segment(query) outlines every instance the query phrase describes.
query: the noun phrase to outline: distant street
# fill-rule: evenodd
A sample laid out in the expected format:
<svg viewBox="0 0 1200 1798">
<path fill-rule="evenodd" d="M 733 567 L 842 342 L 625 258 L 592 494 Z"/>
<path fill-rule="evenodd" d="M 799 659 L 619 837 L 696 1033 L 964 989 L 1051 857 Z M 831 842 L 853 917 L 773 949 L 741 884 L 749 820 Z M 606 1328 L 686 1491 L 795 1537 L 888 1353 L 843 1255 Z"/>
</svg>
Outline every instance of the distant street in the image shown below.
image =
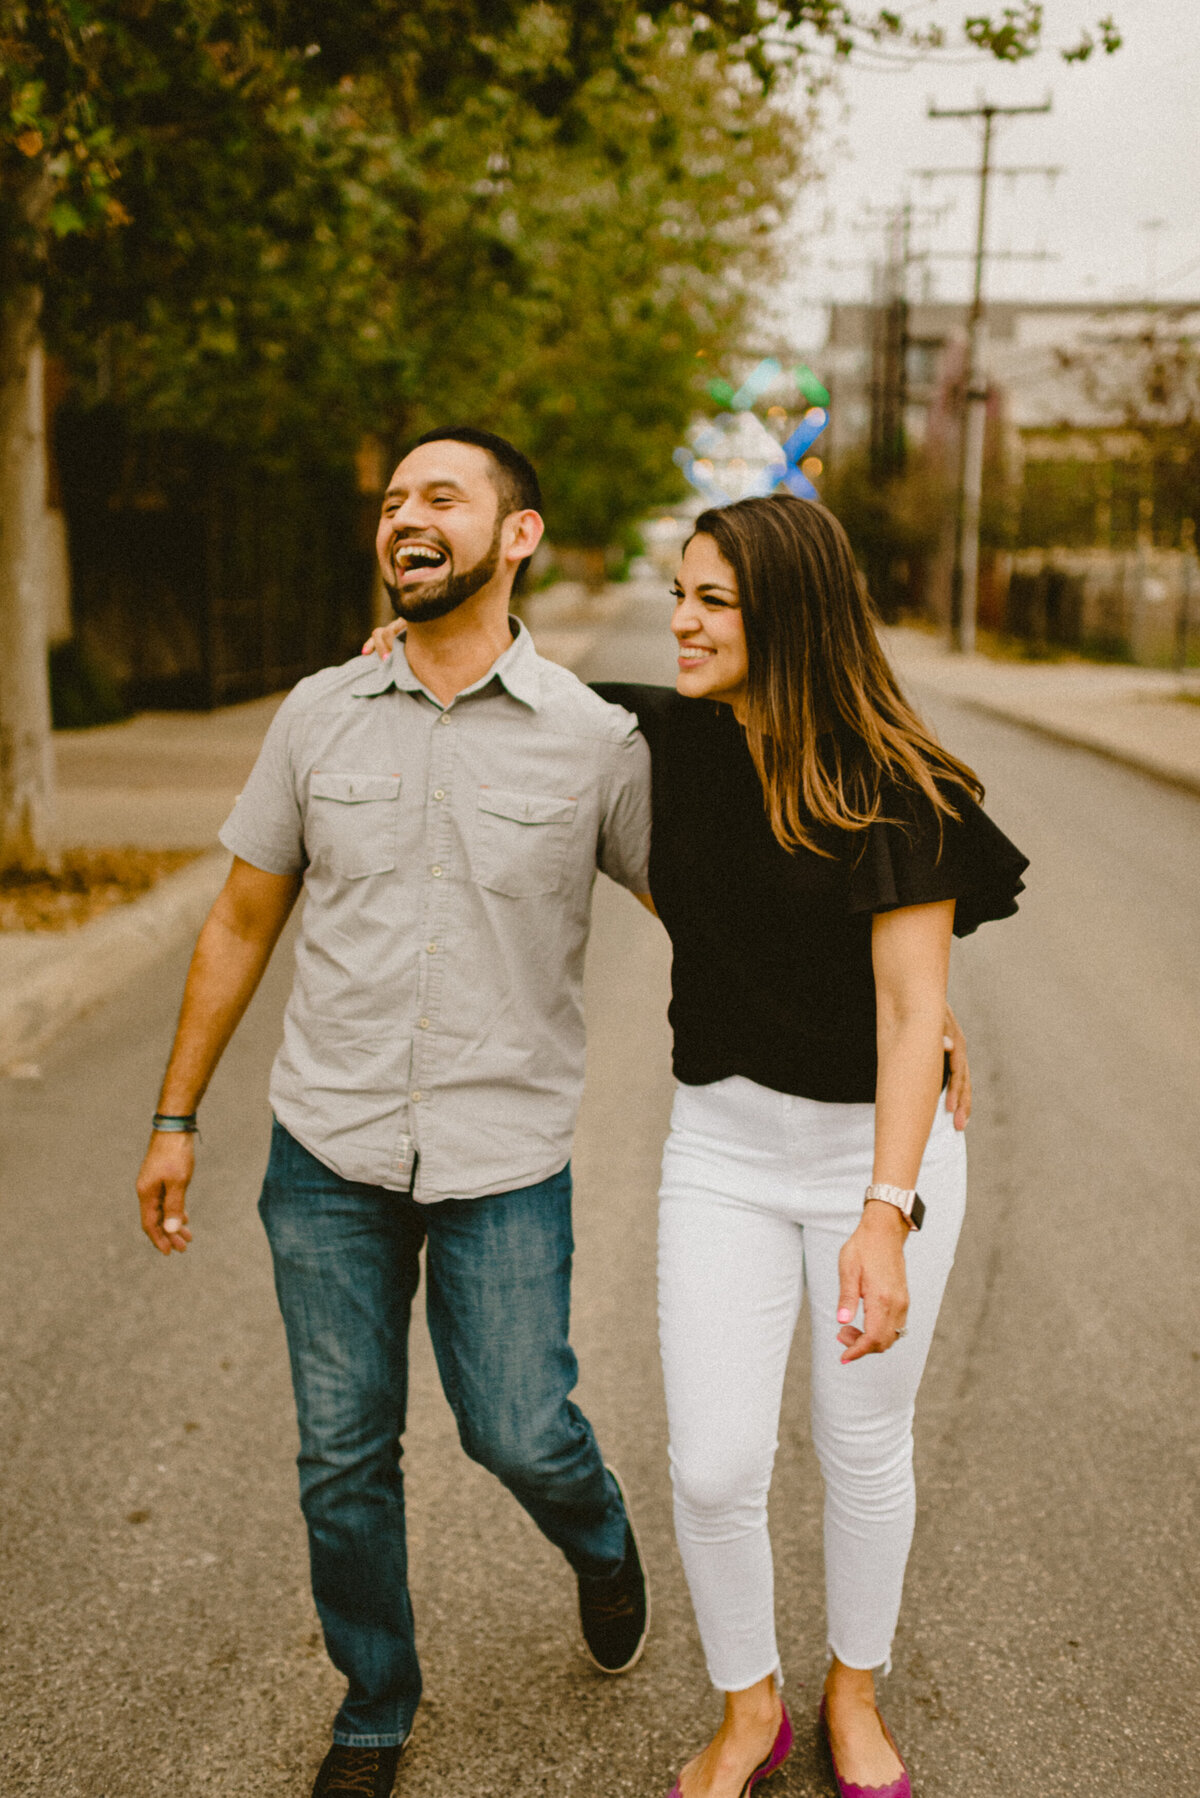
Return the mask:
<svg viewBox="0 0 1200 1798">
<path fill-rule="evenodd" d="M 921 1510 L 893 1671 L 881 1696 L 922 1798 L 1078 1798 L 1200 1793 L 1196 1545 L 1200 1114 L 1200 800 L 943 702 L 929 708 L 943 737 L 983 773 L 991 812 L 1033 860 L 1021 916 L 957 945 L 952 993 L 970 1037 L 976 1089 L 969 1219 L 917 1417 Z M 295 1486 L 295 1424 L 267 1250 L 254 1209 L 267 1147 L 266 1082 L 290 978 L 286 941 L 205 1102 L 191 1253 L 165 1266 L 139 1235 L 133 1185 L 187 963 L 183 952 L 58 1041 L 39 1081 L 0 1080 L 0 1793 L 7 1798 L 305 1798 L 341 1690 L 318 1638 Z M 407 1452 L 412 1581 L 427 1693 L 396 1789 L 409 1798 L 661 1798 L 716 1716 L 673 1543 L 654 1317 L 654 1195 L 670 1099 L 666 937 L 629 897 L 600 880 L 588 977 L 591 1071 L 575 1156 L 579 1396 L 630 1493 L 654 1583 L 654 1627 L 644 1662 L 625 1681 L 607 1682 L 582 1658 L 571 1575 L 510 1499 L 461 1453 L 420 1320 Z M 829 1798 L 812 1722 L 824 1664 L 819 1483 L 808 1439 L 803 1340 L 799 1340 L 772 1493 L 780 1632 L 800 1746 L 770 1798 Z M 671 680 L 667 596 L 635 600 L 590 653 L 583 676 Z"/>
</svg>

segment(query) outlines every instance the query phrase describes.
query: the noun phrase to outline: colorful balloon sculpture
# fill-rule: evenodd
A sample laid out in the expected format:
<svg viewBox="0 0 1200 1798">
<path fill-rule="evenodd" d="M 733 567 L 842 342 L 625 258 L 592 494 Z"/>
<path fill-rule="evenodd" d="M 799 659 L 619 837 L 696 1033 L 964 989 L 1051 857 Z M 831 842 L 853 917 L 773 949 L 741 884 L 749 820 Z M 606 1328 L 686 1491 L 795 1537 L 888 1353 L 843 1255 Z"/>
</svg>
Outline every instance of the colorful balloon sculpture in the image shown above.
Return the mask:
<svg viewBox="0 0 1200 1798">
<path fill-rule="evenodd" d="M 796 391 L 810 403 L 804 417 L 780 447 L 783 460 L 770 463 L 748 492 L 757 495 L 783 490 L 813 501 L 820 497 L 801 464 L 828 423 L 829 392 L 807 365 L 800 364 L 790 372 Z M 712 454 L 721 448 L 725 427 L 715 422 L 700 433 L 693 448 L 678 447 L 672 457 L 690 483 L 713 505 L 728 505 L 732 499 L 717 482 Z M 750 411 L 784 373 L 776 357 L 763 358 L 738 389 L 720 377 L 709 382 L 707 391 L 710 398 L 724 413 L 735 415 Z"/>
</svg>

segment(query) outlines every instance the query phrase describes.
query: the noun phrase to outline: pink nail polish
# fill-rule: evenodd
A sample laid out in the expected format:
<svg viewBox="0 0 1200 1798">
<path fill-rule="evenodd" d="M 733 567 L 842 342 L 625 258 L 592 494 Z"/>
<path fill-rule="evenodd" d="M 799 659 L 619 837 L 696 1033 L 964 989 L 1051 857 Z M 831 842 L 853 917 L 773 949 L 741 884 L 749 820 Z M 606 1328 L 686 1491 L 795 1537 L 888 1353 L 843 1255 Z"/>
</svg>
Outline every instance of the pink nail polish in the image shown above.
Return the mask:
<svg viewBox="0 0 1200 1798">
<path fill-rule="evenodd" d="M 844 1324 L 851 1322 L 853 1314 L 850 1309 L 843 1307 L 837 1311 L 837 1319 L 839 1323 Z"/>
</svg>

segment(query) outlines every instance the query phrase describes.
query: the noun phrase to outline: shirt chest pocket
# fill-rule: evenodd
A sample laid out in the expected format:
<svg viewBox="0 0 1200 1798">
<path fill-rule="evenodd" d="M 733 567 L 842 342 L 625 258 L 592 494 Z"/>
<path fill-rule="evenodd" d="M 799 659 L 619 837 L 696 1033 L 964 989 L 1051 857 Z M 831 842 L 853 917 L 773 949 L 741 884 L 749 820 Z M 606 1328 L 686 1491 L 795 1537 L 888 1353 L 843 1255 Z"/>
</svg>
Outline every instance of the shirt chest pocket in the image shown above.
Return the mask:
<svg viewBox="0 0 1200 1798">
<path fill-rule="evenodd" d="M 325 861 L 335 875 L 348 879 L 389 872 L 397 866 L 398 805 L 402 777 L 388 773 L 317 771 L 311 775 L 306 823 L 306 839 L 310 862 Z"/>
<path fill-rule="evenodd" d="M 578 807 L 577 799 L 528 793 L 485 786 L 480 789 L 475 826 L 472 867 L 477 884 L 508 897 L 532 897 L 556 892 L 562 883 L 566 858 Z"/>
</svg>

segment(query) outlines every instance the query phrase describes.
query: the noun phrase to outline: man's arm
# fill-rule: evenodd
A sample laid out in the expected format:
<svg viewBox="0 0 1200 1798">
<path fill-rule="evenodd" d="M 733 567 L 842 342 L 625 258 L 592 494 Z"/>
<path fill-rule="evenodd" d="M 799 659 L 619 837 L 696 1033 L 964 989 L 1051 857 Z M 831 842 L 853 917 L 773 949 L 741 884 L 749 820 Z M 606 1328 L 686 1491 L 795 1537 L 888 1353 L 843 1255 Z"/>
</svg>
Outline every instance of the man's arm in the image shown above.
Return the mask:
<svg viewBox="0 0 1200 1798">
<path fill-rule="evenodd" d="M 159 1113 L 184 1117 L 195 1112 L 222 1054 L 257 987 L 300 890 L 301 875 L 268 873 L 235 856 L 231 871 L 204 924 L 189 967 L 175 1039 L 158 1102 Z M 153 1132 L 137 1181 L 142 1228 L 159 1252 L 184 1251 L 191 1239 L 185 1208 L 186 1191 L 194 1170 L 194 1141 L 189 1133 Z"/>
</svg>

